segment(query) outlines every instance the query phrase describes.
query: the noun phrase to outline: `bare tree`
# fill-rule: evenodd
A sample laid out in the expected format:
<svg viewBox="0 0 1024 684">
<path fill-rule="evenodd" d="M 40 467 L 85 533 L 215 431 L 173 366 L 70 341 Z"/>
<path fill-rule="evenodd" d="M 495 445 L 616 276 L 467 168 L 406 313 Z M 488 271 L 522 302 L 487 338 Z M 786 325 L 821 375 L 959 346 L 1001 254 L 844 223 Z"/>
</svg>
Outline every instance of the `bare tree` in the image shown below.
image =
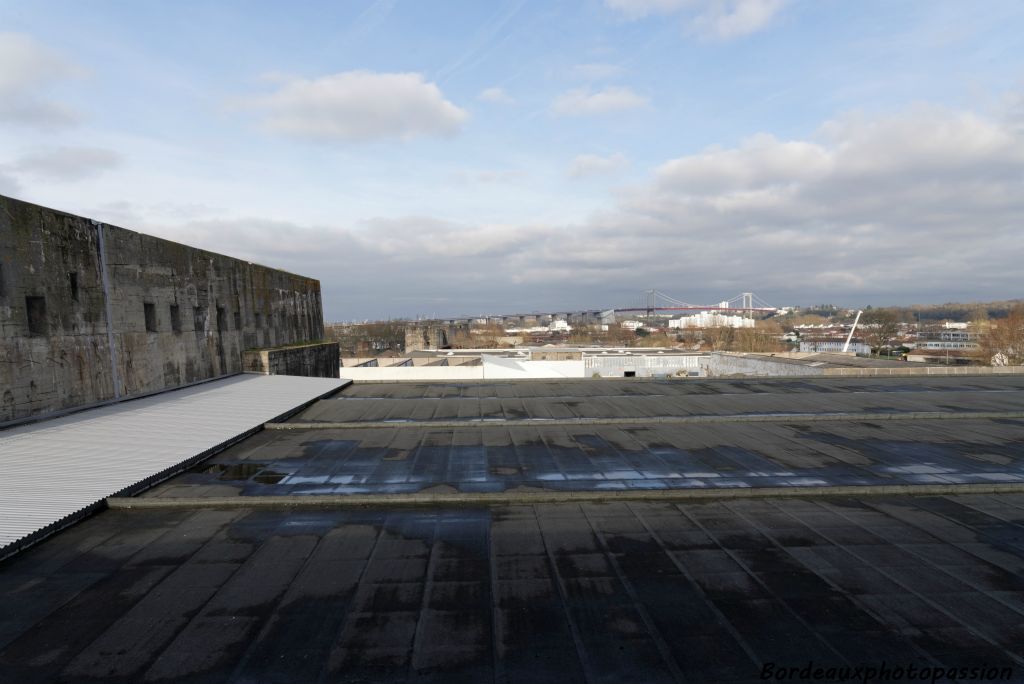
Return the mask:
<svg viewBox="0 0 1024 684">
<path fill-rule="evenodd" d="M 703 343 L 708 346 L 711 351 L 721 351 L 729 348 L 732 342 L 734 334 L 734 329 L 729 327 L 713 327 L 709 328 L 704 328 L 702 332 Z"/>
<path fill-rule="evenodd" d="M 595 339 L 601 336 L 600 330 L 597 326 L 589 325 L 576 325 L 566 341 L 572 345 L 587 346 L 595 344 Z"/>
<path fill-rule="evenodd" d="M 735 331 L 730 349 L 734 351 L 745 352 L 777 352 L 784 351 L 785 347 L 780 341 L 778 332 L 770 330 L 743 328 Z"/>
<path fill-rule="evenodd" d="M 870 346 L 876 350 L 876 356 L 880 354 L 881 348 L 890 346 L 898 338 L 900 327 L 896 315 L 886 310 L 876 310 L 865 313 L 861 320 L 864 331 L 864 337 Z"/>
<path fill-rule="evenodd" d="M 1024 305 L 1016 305 L 1005 318 L 991 321 L 987 331 L 982 336 L 980 340 L 980 350 L 984 361 L 992 365 L 1024 365 Z"/>
</svg>

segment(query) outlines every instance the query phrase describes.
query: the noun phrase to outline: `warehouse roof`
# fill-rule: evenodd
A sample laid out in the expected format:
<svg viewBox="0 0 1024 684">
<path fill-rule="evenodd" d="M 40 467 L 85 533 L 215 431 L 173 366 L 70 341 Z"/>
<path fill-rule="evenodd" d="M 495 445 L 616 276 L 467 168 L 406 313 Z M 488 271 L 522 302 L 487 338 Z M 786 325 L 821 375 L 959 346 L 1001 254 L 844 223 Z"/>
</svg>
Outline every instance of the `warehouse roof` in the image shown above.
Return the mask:
<svg viewBox="0 0 1024 684">
<path fill-rule="evenodd" d="M 782 352 L 778 353 L 728 353 L 732 355 L 752 357 L 773 362 L 790 365 L 805 366 L 815 368 L 907 368 L 906 363 L 898 360 L 864 357 L 850 353 L 808 352 Z M 915 364 L 914 368 L 920 373 L 922 366 Z"/>
<path fill-rule="evenodd" d="M 263 431 L 135 500 L 136 508 L 107 510 L 0 565 L 0 670 L 21 681 L 108 679 L 122 680 L 573 681 L 759 681 L 767 666 L 949 668 L 977 665 L 988 677 L 1024 674 L 1024 490 L 1017 458 L 1024 450 L 1024 377 L 667 381 L 588 381 L 359 385 L 312 405 L 284 425 Z M 771 498 L 672 499 L 671 481 L 698 481 L 722 496 L 778 488 Z M 586 501 L 521 504 L 515 499 L 568 493 L 588 496 Z M 941 483 L 948 495 L 878 495 L 883 483 L 922 493 Z M 442 490 L 450 498 L 412 508 L 404 495 Z M 836 496 L 845 482 L 858 482 L 861 494 Z M 825 484 L 807 497 L 807 477 Z"/>
<path fill-rule="evenodd" d="M 658 381 L 631 383 L 609 380 L 558 382 L 465 384 L 410 383 L 357 385 L 300 413 L 149 492 L 146 496 L 268 496 L 284 494 L 409 494 L 446 488 L 467 494 L 543 490 L 556 492 L 850 485 L 891 485 L 1024 482 L 1024 463 L 1013 457 L 1024 449 L 1024 377 L 980 378 L 924 378 L 913 382 L 872 379 L 729 381 Z"/>
</svg>

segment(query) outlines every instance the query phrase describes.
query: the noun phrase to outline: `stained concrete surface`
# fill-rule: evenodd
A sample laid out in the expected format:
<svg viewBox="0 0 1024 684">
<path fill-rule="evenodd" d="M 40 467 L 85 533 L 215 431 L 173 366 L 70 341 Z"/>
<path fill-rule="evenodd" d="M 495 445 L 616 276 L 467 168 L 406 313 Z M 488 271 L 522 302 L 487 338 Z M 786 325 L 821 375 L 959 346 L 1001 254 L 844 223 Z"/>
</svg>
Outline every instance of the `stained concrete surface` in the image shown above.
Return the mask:
<svg viewBox="0 0 1024 684">
<path fill-rule="evenodd" d="M 746 501 L 692 504 L 601 504 L 406 511 L 108 511 L 0 566 L 0 681 L 170 681 L 180 682 L 307 681 L 754 682 L 765 664 L 880 665 L 1012 667 L 1013 682 L 1024 676 L 1024 495 Z"/>
</svg>

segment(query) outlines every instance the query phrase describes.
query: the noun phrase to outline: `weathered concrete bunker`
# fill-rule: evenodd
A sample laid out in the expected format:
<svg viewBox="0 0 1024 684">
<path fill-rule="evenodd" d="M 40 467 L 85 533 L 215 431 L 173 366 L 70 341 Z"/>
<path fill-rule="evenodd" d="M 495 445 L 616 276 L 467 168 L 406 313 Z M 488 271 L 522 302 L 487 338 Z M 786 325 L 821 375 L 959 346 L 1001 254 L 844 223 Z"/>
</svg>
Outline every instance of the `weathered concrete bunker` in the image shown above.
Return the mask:
<svg viewBox="0 0 1024 684">
<path fill-rule="evenodd" d="M 243 351 L 322 340 L 324 332 L 319 281 L 0 196 L 0 423 L 65 409 L 158 391 L 243 371 Z"/>
</svg>

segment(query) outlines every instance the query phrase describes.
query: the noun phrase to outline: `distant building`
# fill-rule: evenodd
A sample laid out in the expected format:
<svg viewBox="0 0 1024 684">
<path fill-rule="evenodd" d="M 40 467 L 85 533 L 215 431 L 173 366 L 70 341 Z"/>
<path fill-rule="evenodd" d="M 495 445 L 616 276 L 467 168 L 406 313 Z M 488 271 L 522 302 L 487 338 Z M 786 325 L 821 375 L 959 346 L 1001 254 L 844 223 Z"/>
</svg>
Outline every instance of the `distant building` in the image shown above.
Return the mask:
<svg viewBox="0 0 1024 684">
<path fill-rule="evenodd" d="M 919 348 L 910 351 L 907 355 L 907 361 L 935 364 L 956 365 L 965 365 L 972 364 L 977 362 L 969 350 L 957 349 L 929 349 Z M 993 365 L 1000 365 L 997 360 L 993 359 Z"/>
<path fill-rule="evenodd" d="M 437 321 L 419 321 L 406 327 L 405 332 L 404 348 L 406 352 L 428 349 L 451 349 L 451 340 L 458 334 L 468 334 L 472 331 L 470 324 L 450 324 Z"/>
<path fill-rule="evenodd" d="M 669 328 L 681 329 L 694 328 L 728 327 L 733 328 L 751 328 L 755 327 L 754 319 L 741 316 L 732 316 L 714 312 L 707 311 L 671 320 L 668 323 Z"/>
<path fill-rule="evenodd" d="M 800 342 L 799 352 L 826 353 L 842 352 L 845 344 L 845 339 L 820 339 L 818 340 L 804 340 Z M 861 340 L 853 339 L 846 351 L 861 355 L 866 355 L 872 352 L 871 346 Z"/>
<path fill-rule="evenodd" d="M 978 349 L 980 336 L 978 332 L 971 332 L 964 330 L 944 330 L 932 332 L 922 332 L 917 335 L 916 348 L 927 350 L 969 350 Z"/>
</svg>

